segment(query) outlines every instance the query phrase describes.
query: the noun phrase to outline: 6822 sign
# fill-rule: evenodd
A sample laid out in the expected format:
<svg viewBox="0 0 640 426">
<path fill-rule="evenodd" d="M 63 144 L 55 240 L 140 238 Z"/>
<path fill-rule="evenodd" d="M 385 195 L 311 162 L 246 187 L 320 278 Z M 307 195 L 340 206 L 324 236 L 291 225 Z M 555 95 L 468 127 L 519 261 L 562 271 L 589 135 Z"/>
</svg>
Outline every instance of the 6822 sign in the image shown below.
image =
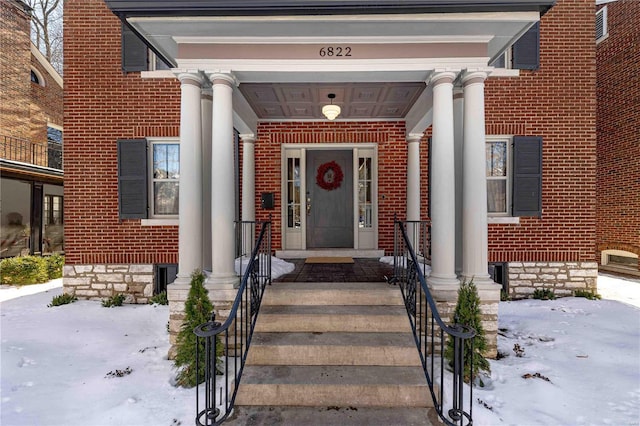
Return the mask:
<svg viewBox="0 0 640 426">
<path fill-rule="evenodd" d="M 319 57 L 352 57 L 352 48 L 349 46 L 342 47 L 340 46 L 324 46 L 319 49 Z"/>
</svg>

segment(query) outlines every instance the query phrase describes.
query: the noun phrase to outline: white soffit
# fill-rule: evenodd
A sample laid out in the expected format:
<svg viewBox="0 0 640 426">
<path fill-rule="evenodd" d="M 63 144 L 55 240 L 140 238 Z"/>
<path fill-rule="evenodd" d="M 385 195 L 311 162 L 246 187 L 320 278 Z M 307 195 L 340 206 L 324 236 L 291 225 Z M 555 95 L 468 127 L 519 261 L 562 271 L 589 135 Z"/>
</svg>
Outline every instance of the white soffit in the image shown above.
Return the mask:
<svg viewBox="0 0 640 426">
<path fill-rule="evenodd" d="M 297 16 L 275 17 L 132 17 L 127 20 L 161 52 L 175 62 L 179 43 L 306 43 L 365 43 L 472 42 L 488 43 L 487 57 L 495 57 L 508 46 L 533 23 L 539 20 L 539 12 L 487 12 L 483 13 L 464 13 L 405 15 Z"/>
</svg>

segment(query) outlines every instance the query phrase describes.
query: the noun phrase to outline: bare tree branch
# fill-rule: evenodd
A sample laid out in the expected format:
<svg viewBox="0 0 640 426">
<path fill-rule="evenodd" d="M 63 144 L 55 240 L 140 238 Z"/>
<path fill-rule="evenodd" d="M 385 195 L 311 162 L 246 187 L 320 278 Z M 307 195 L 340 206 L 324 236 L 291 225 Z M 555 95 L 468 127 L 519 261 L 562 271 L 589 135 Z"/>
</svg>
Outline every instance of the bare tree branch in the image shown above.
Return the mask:
<svg viewBox="0 0 640 426">
<path fill-rule="evenodd" d="M 62 47 L 63 43 L 62 18 L 63 8 L 63 2 L 60 0 L 28 0 L 27 2 L 33 10 L 32 15 L 32 40 L 36 46 L 59 73 L 62 73 L 63 55 Z"/>
</svg>

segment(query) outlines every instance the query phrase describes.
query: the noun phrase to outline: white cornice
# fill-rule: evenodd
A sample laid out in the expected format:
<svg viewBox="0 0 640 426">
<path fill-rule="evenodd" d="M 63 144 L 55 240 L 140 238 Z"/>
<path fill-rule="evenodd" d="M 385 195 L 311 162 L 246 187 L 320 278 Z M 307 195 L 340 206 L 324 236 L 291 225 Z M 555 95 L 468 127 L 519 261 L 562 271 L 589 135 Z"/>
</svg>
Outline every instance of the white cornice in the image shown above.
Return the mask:
<svg viewBox="0 0 640 426">
<path fill-rule="evenodd" d="M 32 42 L 31 45 L 31 53 L 42 66 L 60 87 L 63 88 L 63 79 L 57 71 L 53 67 L 41 52 L 37 48 Z"/>
<path fill-rule="evenodd" d="M 492 35 L 477 35 L 475 36 L 405 36 L 391 37 L 369 36 L 359 36 L 295 37 L 222 37 L 192 36 L 178 36 L 173 39 L 179 44 L 275 44 L 316 44 L 329 42 L 343 44 L 368 44 L 372 43 L 377 44 L 406 44 L 413 43 L 417 44 L 426 43 L 489 43 L 493 37 Z"/>
</svg>

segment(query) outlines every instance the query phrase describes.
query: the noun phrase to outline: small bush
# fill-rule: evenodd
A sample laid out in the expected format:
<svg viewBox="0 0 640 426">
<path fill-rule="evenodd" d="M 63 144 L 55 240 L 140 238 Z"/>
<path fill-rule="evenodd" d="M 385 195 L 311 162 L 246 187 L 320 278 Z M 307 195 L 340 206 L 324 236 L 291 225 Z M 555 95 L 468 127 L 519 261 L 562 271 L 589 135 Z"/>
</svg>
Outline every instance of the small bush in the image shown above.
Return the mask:
<svg viewBox="0 0 640 426">
<path fill-rule="evenodd" d="M 65 261 L 65 257 L 58 254 L 54 254 L 45 258 L 47 263 L 47 269 L 48 275 L 50 280 L 60 278 L 62 277 L 64 263 Z"/>
<path fill-rule="evenodd" d="M 508 293 L 503 289 L 501 289 L 500 292 L 500 300 L 503 301 L 509 301 L 510 299 Z"/>
<path fill-rule="evenodd" d="M 582 297 L 586 298 L 590 300 L 596 300 L 601 299 L 601 295 L 595 292 L 595 290 L 588 290 L 578 289 L 574 291 L 574 297 Z"/>
<path fill-rule="evenodd" d="M 63 293 L 63 294 L 53 297 L 52 302 L 48 305 L 46 306 L 50 307 L 63 305 L 68 304 L 74 302 L 78 300 L 75 296 L 69 293 Z"/>
<path fill-rule="evenodd" d="M 463 348 L 464 368 L 464 381 L 468 383 L 473 383 L 479 377 L 480 373 L 485 372 L 490 373 L 490 365 L 483 353 L 487 347 L 487 343 L 484 329 L 481 322 L 481 301 L 475 284 L 472 279 L 470 282 L 463 282 L 458 291 L 458 299 L 454 313 L 455 322 L 472 328 L 477 332 L 473 339 L 473 352 L 471 349 L 471 339 L 466 341 Z M 445 355 L 452 369 L 454 366 L 454 340 L 449 337 L 445 351 Z M 483 386 L 481 379 L 479 384 Z M 473 370 L 473 376 L 470 374 Z"/>
<path fill-rule="evenodd" d="M 163 291 L 153 296 L 149 299 L 149 304 L 153 304 L 168 305 L 168 301 L 167 294 L 166 290 L 163 290 Z"/>
<path fill-rule="evenodd" d="M 47 281 L 49 276 L 48 272 L 47 263 L 44 258 L 37 256 L 23 256 L 19 257 L 9 258 L 0 261 L 0 272 L 2 284 L 18 285 L 22 285 L 43 283 Z"/>
<path fill-rule="evenodd" d="M 102 306 L 105 307 L 109 307 L 122 306 L 123 303 L 125 299 L 125 295 L 120 293 L 121 294 L 116 294 L 102 301 Z"/>
<path fill-rule="evenodd" d="M 556 297 L 554 292 L 552 289 L 548 289 L 544 288 L 546 289 L 538 289 L 534 290 L 532 297 L 535 299 L 544 300 L 554 300 Z"/>
<path fill-rule="evenodd" d="M 23 256 L 4 259 L 0 262 L 1 284 L 18 285 L 23 285 L 44 283 L 49 280 L 62 277 L 62 273 L 64 262 L 64 257 L 55 253 L 54 255 L 46 257 L 34 256 Z"/>
</svg>

